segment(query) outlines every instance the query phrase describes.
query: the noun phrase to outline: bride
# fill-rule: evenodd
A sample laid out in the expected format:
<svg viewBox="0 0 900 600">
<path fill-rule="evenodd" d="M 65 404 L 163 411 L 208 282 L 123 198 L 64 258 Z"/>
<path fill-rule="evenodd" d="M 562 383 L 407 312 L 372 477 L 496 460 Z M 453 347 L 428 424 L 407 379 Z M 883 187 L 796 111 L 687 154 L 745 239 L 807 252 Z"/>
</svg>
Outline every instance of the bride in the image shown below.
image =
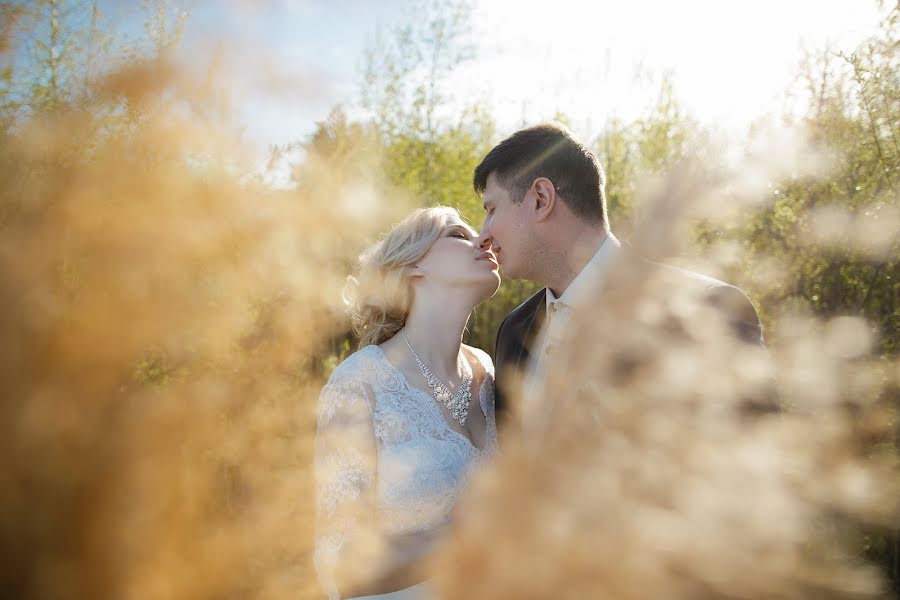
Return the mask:
<svg viewBox="0 0 900 600">
<path fill-rule="evenodd" d="M 360 349 L 339 365 L 320 393 L 316 442 L 317 530 L 315 560 L 321 582 L 330 598 L 427 599 L 428 595 L 423 565 L 450 520 L 456 500 L 474 463 L 494 450 L 496 442 L 492 361 L 484 351 L 461 344 L 461 336 L 473 309 L 496 293 L 500 282 L 495 255 L 478 247 L 475 233 L 451 207 L 418 209 L 392 229 L 383 239 L 361 255 L 358 276 L 351 279 L 346 298 L 355 332 L 360 336 Z"/>
</svg>

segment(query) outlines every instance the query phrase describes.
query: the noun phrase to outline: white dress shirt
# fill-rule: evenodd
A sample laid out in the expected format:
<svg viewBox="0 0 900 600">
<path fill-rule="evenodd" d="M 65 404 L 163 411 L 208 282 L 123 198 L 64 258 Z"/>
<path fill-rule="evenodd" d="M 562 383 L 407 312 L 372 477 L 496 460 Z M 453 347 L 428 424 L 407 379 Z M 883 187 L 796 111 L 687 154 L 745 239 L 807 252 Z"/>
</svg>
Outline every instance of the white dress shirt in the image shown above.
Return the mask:
<svg viewBox="0 0 900 600">
<path fill-rule="evenodd" d="M 527 373 L 528 384 L 523 391 L 523 431 L 537 433 L 541 428 L 552 407 L 552 398 L 538 394 L 546 358 L 551 354 L 561 341 L 571 317 L 573 308 L 584 305 L 591 300 L 585 297 L 599 285 L 608 271 L 610 261 L 622 246 L 612 233 L 609 233 L 596 252 L 561 295 L 558 299 L 550 289 L 546 288 L 546 308 L 547 314 L 533 350 L 530 355 Z"/>
</svg>

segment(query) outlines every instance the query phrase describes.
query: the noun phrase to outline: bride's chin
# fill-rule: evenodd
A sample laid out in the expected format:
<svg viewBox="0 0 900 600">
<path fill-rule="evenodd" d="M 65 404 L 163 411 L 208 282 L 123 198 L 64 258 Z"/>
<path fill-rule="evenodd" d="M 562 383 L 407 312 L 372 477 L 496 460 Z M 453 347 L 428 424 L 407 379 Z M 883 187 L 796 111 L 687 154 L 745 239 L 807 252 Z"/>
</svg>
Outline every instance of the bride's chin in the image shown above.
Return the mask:
<svg viewBox="0 0 900 600">
<path fill-rule="evenodd" d="M 499 289 L 501 282 L 500 278 L 498 273 L 495 279 L 491 281 L 486 285 L 482 289 L 482 296 L 479 302 L 483 302 L 488 300 L 494 296 Z"/>
</svg>

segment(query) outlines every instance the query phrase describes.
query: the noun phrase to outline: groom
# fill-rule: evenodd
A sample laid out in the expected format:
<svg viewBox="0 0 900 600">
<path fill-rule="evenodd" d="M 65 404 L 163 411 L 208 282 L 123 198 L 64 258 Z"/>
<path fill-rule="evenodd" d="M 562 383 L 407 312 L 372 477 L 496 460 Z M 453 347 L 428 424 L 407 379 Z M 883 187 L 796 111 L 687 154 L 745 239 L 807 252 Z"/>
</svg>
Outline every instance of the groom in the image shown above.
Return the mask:
<svg viewBox="0 0 900 600">
<path fill-rule="evenodd" d="M 495 349 L 497 418 L 500 426 L 516 428 L 522 424 L 509 422 L 509 399 L 515 375 L 533 374 L 561 334 L 575 307 L 596 305 L 597 299 L 592 296 L 599 282 L 605 288 L 610 282 L 604 280 L 612 260 L 624 250 L 611 231 L 607 216 L 604 173 L 596 156 L 559 123 L 544 123 L 516 132 L 492 149 L 475 169 L 473 182 L 476 192 L 483 194 L 485 217 L 479 240 L 482 247 L 493 249 L 506 277 L 534 281 L 544 287 L 510 313 L 500 325 Z M 676 287 L 688 286 L 699 291 L 704 301 L 722 311 L 733 334 L 747 343 L 762 344 L 761 325 L 754 307 L 738 288 L 717 280 L 686 271 L 658 266 L 667 270 Z M 527 418 L 528 407 L 523 407 L 522 417 Z"/>
</svg>

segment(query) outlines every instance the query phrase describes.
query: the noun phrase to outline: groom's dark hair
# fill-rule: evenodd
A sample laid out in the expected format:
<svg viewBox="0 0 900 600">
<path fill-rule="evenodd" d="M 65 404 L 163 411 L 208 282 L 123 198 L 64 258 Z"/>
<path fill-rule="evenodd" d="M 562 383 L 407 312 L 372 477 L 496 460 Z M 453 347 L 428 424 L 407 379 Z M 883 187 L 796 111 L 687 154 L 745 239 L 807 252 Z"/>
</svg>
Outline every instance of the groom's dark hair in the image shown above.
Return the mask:
<svg viewBox="0 0 900 600">
<path fill-rule="evenodd" d="M 604 172 L 596 156 L 584 145 L 579 142 L 565 126 L 557 122 L 546 122 L 518 131 L 495 146 L 484 158 L 474 171 L 473 185 L 476 193 L 484 193 L 490 173 L 494 173 L 500 186 L 510 194 L 514 203 L 520 203 L 536 178 L 545 177 L 555 185 L 561 199 L 575 214 L 590 223 L 607 227 L 607 220 Z"/>
</svg>

